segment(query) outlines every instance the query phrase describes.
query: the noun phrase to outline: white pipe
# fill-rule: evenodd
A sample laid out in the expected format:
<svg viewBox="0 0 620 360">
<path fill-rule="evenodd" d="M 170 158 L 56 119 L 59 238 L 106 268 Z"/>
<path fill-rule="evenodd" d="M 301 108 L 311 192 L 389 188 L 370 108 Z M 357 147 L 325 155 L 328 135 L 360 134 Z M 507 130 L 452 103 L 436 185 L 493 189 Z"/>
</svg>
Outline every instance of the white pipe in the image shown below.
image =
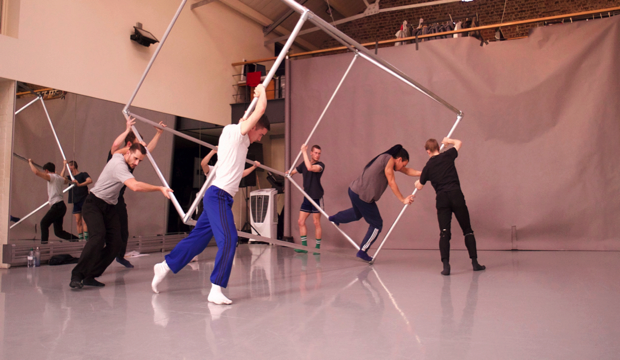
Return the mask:
<svg viewBox="0 0 620 360">
<path fill-rule="evenodd" d="M 10 230 L 11 229 L 19 224 L 40 210 L 49 204 L 49 201 L 48 201 L 27 215 L 23 217 L 17 222 L 10 226 Z M 71 185 L 64 190 L 63 189 L 63 194 L 65 193 L 74 187 L 76 186 L 73 184 L 71 184 Z"/>
<path fill-rule="evenodd" d="M 276 71 L 283 60 L 287 55 L 288 52 L 301 28 L 305 22 L 308 16 L 308 10 L 305 10 L 299 20 L 290 36 L 270 70 L 268 74 L 263 82 L 263 86 L 266 88 L 271 80 Z M 244 114 L 243 119 L 247 119 L 249 115 L 253 110 L 258 102 L 258 98 L 254 98 L 250 105 Z"/>
<path fill-rule="evenodd" d="M 62 157 L 64 161 L 63 163 L 67 170 L 72 181 L 75 180 L 75 179 L 68 164 L 65 163 L 67 160 L 64 152 L 60 143 L 52 122 L 47 109 L 45 105 L 45 103 L 42 97 L 41 98 L 41 105 L 42 103 L 47 118 L 54 136 L 61 153 Z"/>
<path fill-rule="evenodd" d="M 128 111 L 126 115 L 151 125 L 157 128 L 165 131 L 170 132 L 178 136 L 211 149 L 218 149 L 215 145 L 210 144 L 203 141 L 169 128 L 170 127 L 164 127 L 153 121 L 138 115 L 132 113 Z M 276 174 L 283 176 L 285 176 L 285 173 L 267 166 L 261 164 L 259 167 Z M 254 165 L 254 161 L 246 159 L 246 163 Z"/>
<path fill-rule="evenodd" d="M 144 72 L 136 88 L 132 94 L 129 101 L 123 109 L 123 113 L 126 114 L 128 109 L 131 105 L 135 98 L 139 90 L 151 68 L 166 40 L 182 10 L 187 1 L 188 0 L 182 0 L 180 5 L 175 14 L 171 22 L 165 32 L 160 42 Z"/>
<path fill-rule="evenodd" d="M 409 205 L 404 205 L 404 206 L 397 218 L 390 228 L 388 232 L 375 253 L 372 260 L 371 260 L 370 264 L 373 264 L 376 260 L 376 258 L 384 244 L 400 219 L 406 209 Z M 456 128 L 463 116 L 459 115 L 456 120 L 448 135 L 447 134 L 448 139 L 452 134 Z M 417 192 L 417 188 L 413 191 L 412 195 L 415 195 Z M 440 148 L 440 152 L 444 147 L 444 144 L 442 144 Z"/>
<path fill-rule="evenodd" d="M 150 152 L 145 146 L 146 150 L 146 154 L 152 166 L 159 178 L 162 183 L 166 188 L 170 188 L 165 178 L 161 172 Z M 173 193 L 169 193 L 170 199 L 181 218 L 185 218 L 185 214 Z M 135 126 L 132 126 L 132 130 L 134 133 L 138 142 L 142 143 L 144 142 L 140 135 Z M 123 114 L 127 117 L 129 115 Z"/>
<path fill-rule="evenodd" d="M 348 74 L 356 60 L 359 54 L 356 52 L 354 57 L 350 64 L 341 80 L 336 88 L 318 120 L 304 144 L 308 144 L 319 124 L 322 120 L 326 112 L 330 106 L 335 96 L 338 92 L 341 86 Z M 297 156 L 294 162 L 293 161 L 291 167 L 287 173 L 291 173 L 295 167 L 296 164 L 302 154 L 301 150 Z"/>
<path fill-rule="evenodd" d="M 329 219 L 329 215 L 300 187 L 290 176 L 291 175 L 287 175 L 286 178 L 303 194 L 306 199 L 308 199 L 311 204 L 327 218 Z M 358 245 L 338 226 L 335 223 L 331 222 L 329 223 L 332 223 L 341 234 L 358 250 L 360 249 Z"/>
<path fill-rule="evenodd" d="M 19 114 L 22 111 L 31 105 L 35 102 L 41 99 L 41 97 L 37 96 L 36 99 L 33 100 L 15 112 L 15 115 Z"/>
<path fill-rule="evenodd" d="M 204 196 L 208 187 L 212 181 L 218 165 L 217 163 L 210 171 L 200 191 L 197 195 L 196 198 L 183 218 L 183 222 L 187 224 L 196 208 Z"/>
</svg>

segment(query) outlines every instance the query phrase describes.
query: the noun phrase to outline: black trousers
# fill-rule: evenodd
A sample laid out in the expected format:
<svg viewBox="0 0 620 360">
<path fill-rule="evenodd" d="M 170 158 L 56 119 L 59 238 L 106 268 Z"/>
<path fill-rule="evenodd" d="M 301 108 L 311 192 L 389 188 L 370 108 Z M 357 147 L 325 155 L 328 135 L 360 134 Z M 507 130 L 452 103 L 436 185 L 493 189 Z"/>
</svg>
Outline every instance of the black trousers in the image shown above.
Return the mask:
<svg viewBox="0 0 620 360">
<path fill-rule="evenodd" d="M 76 236 L 63 230 L 63 221 L 67 208 L 63 200 L 52 205 L 46 214 L 40 222 L 41 234 L 41 242 L 47 242 L 49 238 L 49 229 L 50 225 L 54 224 L 54 234 L 59 238 L 67 240 L 78 239 Z"/>
<path fill-rule="evenodd" d="M 116 206 L 116 210 L 120 221 L 121 233 L 121 246 L 118 254 L 117 255 L 118 258 L 123 258 L 125 255 L 127 249 L 128 237 L 129 236 L 128 231 L 128 218 L 127 207 L 124 198 L 120 198 Z"/>
<path fill-rule="evenodd" d="M 465 244 L 469 253 L 470 259 L 477 259 L 476 241 L 471 226 L 469 213 L 466 204 L 463 193 L 459 189 L 450 191 L 438 193 L 436 197 L 436 205 L 440 231 L 439 247 L 442 261 L 449 261 L 451 230 L 451 225 L 453 212 L 462 230 L 465 237 Z"/>
<path fill-rule="evenodd" d="M 83 250 L 78 263 L 72 271 L 72 279 L 77 281 L 89 278 L 100 277 L 106 269 L 112 262 L 118 253 L 121 245 L 121 227 L 115 205 L 111 205 L 100 199 L 91 193 L 86 198 L 82 211 L 84 221 L 89 225 L 89 238 Z"/>
</svg>

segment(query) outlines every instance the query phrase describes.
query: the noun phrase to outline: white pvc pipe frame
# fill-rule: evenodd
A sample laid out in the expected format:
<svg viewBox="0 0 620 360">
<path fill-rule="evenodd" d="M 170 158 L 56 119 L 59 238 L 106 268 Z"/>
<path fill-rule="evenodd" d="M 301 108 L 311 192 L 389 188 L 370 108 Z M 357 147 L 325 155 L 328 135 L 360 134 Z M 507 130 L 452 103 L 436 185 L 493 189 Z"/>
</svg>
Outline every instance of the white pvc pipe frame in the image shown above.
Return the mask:
<svg viewBox="0 0 620 360">
<path fill-rule="evenodd" d="M 61 145 L 45 104 L 45 103 L 41 95 L 36 98 L 15 112 L 15 116 L 16 115 L 37 101 L 40 101 L 42 105 L 47 118 L 63 159 L 66 163 L 66 157 Z M 23 217 L 17 222 L 10 226 L 10 230 L 11 229 L 30 217 L 31 216 L 42 209 L 49 204 L 49 201 L 34 210 L 30 213 Z M 72 180 L 75 180 L 67 163 L 66 165 L 69 175 Z M 75 184 L 72 184 L 64 190 L 63 194 L 67 192 L 75 186 Z"/>
<path fill-rule="evenodd" d="M 373 54 L 364 47 L 328 23 L 311 12 L 306 8 L 292 0 L 281 0 L 294 10 L 300 13 L 308 14 L 308 20 L 322 29 L 327 33 L 346 47 L 355 52 L 356 56 L 345 73 L 345 78 L 358 55 L 400 80 L 416 89 L 456 114 L 457 118 L 447 137 L 450 137 L 461 120 L 464 116 L 463 112 L 450 104 L 426 88 L 386 61 Z M 395 227 L 408 205 L 405 205 L 389 230 L 376 252 L 371 263 L 375 262 L 376 258 L 392 231 Z M 298 185 L 287 176 L 304 195 L 318 209 L 326 216 L 328 215 L 309 198 Z M 343 77 L 334 94 L 328 103 L 329 106 L 344 79 Z M 305 143 L 307 144 L 316 129 L 318 121 Z M 291 171 L 299 158 L 299 154 L 291 168 Z M 327 109 L 325 109 L 318 122 L 320 122 Z M 411 195 L 415 195 L 418 189 L 415 189 Z M 345 233 L 346 239 L 352 241 Z M 337 228 L 340 232 L 344 233 L 338 226 Z M 443 150 L 443 143 L 439 151 Z M 354 243 L 355 247 L 360 248 Z"/>
<path fill-rule="evenodd" d="M 267 86 L 271 80 L 276 70 L 286 55 L 306 20 L 310 21 L 322 28 L 325 32 L 350 49 L 355 52 L 355 56 L 308 138 L 306 144 L 310 139 L 350 70 L 358 55 L 399 79 L 457 114 L 457 119 L 452 131 L 463 116 L 462 112 L 412 79 L 389 63 L 373 54 L 361 45 L 323 20 L 318 17 L 306 8 L 291 0 L 281 0 L 287 5 L 301 14 L 299 21 L 267 76 L 263 82 L 263 86 Z M 128 103 L 123 110 L 125 118 L 131 117 L 183 137 L 189 140 L 208 147 L 214 150 L 214 146 L 168 128 L 164 128 L 149 120 L 129 112 L 129 108 L 138 92 L 183 8 L 188 0 L 183 0 L 142 76 Z M 189 218 L 204 195 L 216 171 L 212 171 L 197 196 L 187 213 L 183 211 L 173 194 L 171 193 L 171 199 L 177 211 L 185 223 L 194 222 Z M 288 175 L 261 164 L 260 167 L 269 171 L 285 176 L 324 216 L 329 217 L 293 179 Z M 147 149 L 147 156 L 163 184 L 169 187 L 165 179 L 151 155 Z M 245 120 L 255 107 L 258 99 L 254 98 L 244 115 Z M 360 249 L 357 244 L 337 226 L 336 227 L 355 248 Z M 382 247 L 401 216 L 399 216 L 382 242 Z M 131 127 L 138 140 L 142 140 L 135 127 Z M 291 172 L 301 153 L 301 151 L 291 168 Z M 252 165 L 253 161 L 245 160 Z M 379 253 L 380 247 L 374 257 Z"/>
<path fill-rule="evenodd" d="M 126 120 L 131 117 L 147 123 L 174 134 L 212 149 L 216 147 L 171 129 L 162 127 L 150 120 L 130 112 L 129 109 L 160 51 L 163 46 L 187 1 L 183 0 L 180 5 L 172 20 L 164 34 L 159 44 L 129 100 L 122 112 Z M 291 35 L 262 84 L 265 88 L 269 84 L 279 66 L 286 56 L 296 37 L 308 16 L 306 11 L 302 15 Z M 209 175 L 196 198 L 187 213 L 184 212 L 173 193 L 170 193 L 170 197 L 177 211 L 185 224 L 196 224 L 191 218 L 191 215 L 204 195 L 208 187 L 211 182 L 218 164 Z M 147 155 L 160 180 L 164 186 L 169 187 L 168 183 L 148 150 Z M 258 101 L 258 98 L 254 98 L 245 113 L 243 118 L 246 119 L 254 109 Z M 283 176 L 287 176 L 281 172 L 261 164 L 259 167 Z M 134 125 L 132 129 L 138 141 L 143 141 Z M 246 160 L 249 164 L 254 164 L 254 161 Z"/>
</svg>

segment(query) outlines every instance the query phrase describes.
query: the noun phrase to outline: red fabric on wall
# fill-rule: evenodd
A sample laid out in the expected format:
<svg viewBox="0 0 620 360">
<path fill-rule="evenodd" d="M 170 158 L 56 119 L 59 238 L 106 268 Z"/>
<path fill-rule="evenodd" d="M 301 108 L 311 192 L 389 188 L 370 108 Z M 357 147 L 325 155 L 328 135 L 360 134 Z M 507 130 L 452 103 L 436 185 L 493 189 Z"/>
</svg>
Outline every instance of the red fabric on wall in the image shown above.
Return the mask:
<svg viewBox="0 0 620 360">
<path fill-rule="evenodd" d="M 251 72 L 247 73 L 247 80 L 246 82 L 247 86 L 251 87 L 255 87 L 259 85 L 261 81 L 261 72 Z"/>
</svg>

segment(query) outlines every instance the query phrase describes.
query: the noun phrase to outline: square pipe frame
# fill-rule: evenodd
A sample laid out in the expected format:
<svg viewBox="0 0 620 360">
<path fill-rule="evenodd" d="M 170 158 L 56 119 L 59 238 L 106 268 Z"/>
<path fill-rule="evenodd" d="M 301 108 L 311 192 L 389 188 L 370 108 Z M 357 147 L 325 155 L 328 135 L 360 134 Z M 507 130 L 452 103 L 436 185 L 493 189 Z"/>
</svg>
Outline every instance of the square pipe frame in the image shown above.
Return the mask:
<svg viewBox="0 0 620 360">
<path fill-rule="evenodd" d="M 159 44 L 129 100 L 122 112 L 127 121 L 130 116 L 169 132 L 213 149 L 214 146 L 198 140 L 169 128 L 163 128 L 157 124 L 145 118 L 130 113 L 129 109 L 158 55 L 162 48 L 187 1 L 188 0 L 182 0 L 171 22 L 165 32 Z M 297 35 L 308 17 L 308 11 L 304 11 L 292 33 L 290 38 L 286 43 L 266 78 L 263 82 L 263 86 L 267 86 L 271 80 L 280 64 L 285 58 Z M 185 224 L 195 225 L 195 221 L 191 219 L 191 215 L 204 195 L 211 181 L 217 167 L 217 163 L 204 185 L 187 213 L 184 212 L 173 193 L 170 193 L 170 198 L 173 203 L 175 208 Z M 169 188 L 168 183 L 147 148 L 147 156 L 163 185 Z M 247 119 L 249 115 L 254 109 L 259 99 L 254 98 L 245 113 L 242 119 Z M 287 176 L 279 171 L 261 164 L 259 167 L 280 175 Z M 135 126 L 132 126 L 132 130 L 136 136 L 137 140 L 141 142 L 143 141 Z M 254 162 L 246 159 L 247 163 L 254 164 Z"/>
<path fill-rule="evenodd" d="M 59 140 L 48 111 L 42 96 L 38 95 L 36 99 L 33 100 L 15 112 L 15 116 L 33 104 L 37 101 L 40 101 L 42 105 L 53 134 L 64 161 L 66 162 L 66 157 Z M 34 210 L 30 213 L 23 217 L 17 222 L 11 225 L 9 229 L 13 228 L 39 211 L 49 204 L 49 200 Z M 75 179 L 72 174 L 68 165 L 63 163 L 65 167 L 66 166 L 70 177 L 73 181 Z M 63 191 L 63 194 L 67 192 L 75 186 L 73 183 Z M 19 155 L 12 153 L 17 157 L 24 158 Z"/>
<path fill-rule="evenodd" d="M 457 118 L 453 126 L 448 135 L 450 137 L 464 116 L 463 112 L 432 92 L 386 61 L 379 57 L 373 54 L 360 44 L 336 28 L 317 16 L 306 8 L 291 0 L 281 0 L 295 11 L 308 15 L 308 20 L 322 29 L 329 35 L 356 54 L 355 59 L 359 55 L 371 63 L 432 99 L 445 107 L 457 115 Z M 374 255 L 373 259 L 370 263 L 374 263 L 378 254 L 408 206 L 409 205 L 405 205 L 387 233 Z M 316 208 L 316 205 L 298 185 L 287 174 L 287 178 L 305 195 Z M 338 227 L 336 228 L 346 236 L 348 240 L 354 244 L 359 249 L 355 243 Z M 308 138 L 307 143 L 314 132 L 318 122 Z M 415 195 L 418 189 L 415 189 L 411 195 Z M 323 214 L 327 216 L 323 210 L 317 207 Z M 439 151 L 443 150 L 443 143 Z M 336 91 L 338 90 L 342 82 L 341 81 Z M 328 102 L 328 107 L 333 98 Z M 296 165 L 297 159 L 292 166 Z M 347 72 L 350 70 L 351 64 Z M 323 113 L 319 121 L 322 119 Z"/>
</svg>

